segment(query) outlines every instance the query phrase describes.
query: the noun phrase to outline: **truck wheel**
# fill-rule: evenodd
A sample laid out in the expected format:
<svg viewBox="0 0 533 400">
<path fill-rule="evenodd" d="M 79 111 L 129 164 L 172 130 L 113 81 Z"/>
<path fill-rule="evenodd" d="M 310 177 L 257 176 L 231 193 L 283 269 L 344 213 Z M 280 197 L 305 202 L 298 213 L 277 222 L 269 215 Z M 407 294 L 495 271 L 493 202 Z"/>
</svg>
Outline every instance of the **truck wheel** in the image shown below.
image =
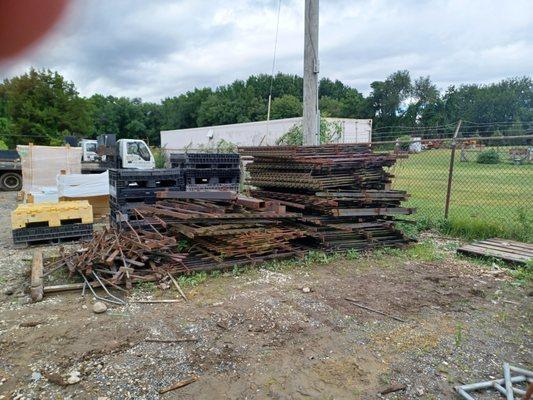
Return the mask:
<svg viewBox="0 0 533 400">
<path fill-rule="evenodd" d="M 22 189 L 22 176 L 15 172 L 7 172 L 0 176 L 0 188 L 4 190 L 11 191 L 18 191 Z"/>
</svg>

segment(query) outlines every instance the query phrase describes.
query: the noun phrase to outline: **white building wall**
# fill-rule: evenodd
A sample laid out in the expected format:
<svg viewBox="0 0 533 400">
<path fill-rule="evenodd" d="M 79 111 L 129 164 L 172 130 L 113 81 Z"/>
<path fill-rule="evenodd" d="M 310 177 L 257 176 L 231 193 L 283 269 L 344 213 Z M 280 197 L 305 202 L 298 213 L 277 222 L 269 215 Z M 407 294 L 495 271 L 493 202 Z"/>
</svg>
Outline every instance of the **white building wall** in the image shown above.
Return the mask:
<svg viewBox="0 0 533 400">
<path fill-rule="evenodd" d="M 184 129 L 161 131 L 161 146 L 166 148 L 167 152 L 181 152 L 185 150 L 193 151 L 201 148 L 214 147 L 222 140 L 232 143 L 238 146 L 248 146 L 275 145 L 277 140 L 295 125 L 301 124 L 302 117 L 275 120 L 255 122 Z M 329 122 L 341 123 L 342 129 L 340 142 L 349 143 L 364 143 L 371 142 L 372 132 L 372 119 L 325 118 Z"/>
</svg>

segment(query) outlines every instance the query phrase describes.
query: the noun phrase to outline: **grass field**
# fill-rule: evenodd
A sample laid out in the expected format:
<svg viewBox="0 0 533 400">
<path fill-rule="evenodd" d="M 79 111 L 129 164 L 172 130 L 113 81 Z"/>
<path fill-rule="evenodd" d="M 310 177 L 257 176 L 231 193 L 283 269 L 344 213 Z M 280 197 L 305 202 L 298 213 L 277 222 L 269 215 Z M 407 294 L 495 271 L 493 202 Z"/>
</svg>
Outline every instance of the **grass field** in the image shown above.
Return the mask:
<svg viewBox="0 0 533 400">
<path fill-rule="evenodd" d="M 509 160 L 508 153 L 505 148 L 500 148 L 501 164 L 479 164 L 474 161 L 460 162 L 460 151 L 456 151 L 449 216 L 449 221 L 443 221 L 450 155 L 450 149 L 429 150 L 418 154 L 410 155 L 408 159 L 401 159 L 390 171 L 395 175 L 392 188 L 407 190 L 411 197 L 405 205 L 417 208 L 416 219 L 438 225 L 452 233 L 469 238 L 500 236 L 526 241 L 533 241 L 533 164 L 514 165 Z"/>
</svg>

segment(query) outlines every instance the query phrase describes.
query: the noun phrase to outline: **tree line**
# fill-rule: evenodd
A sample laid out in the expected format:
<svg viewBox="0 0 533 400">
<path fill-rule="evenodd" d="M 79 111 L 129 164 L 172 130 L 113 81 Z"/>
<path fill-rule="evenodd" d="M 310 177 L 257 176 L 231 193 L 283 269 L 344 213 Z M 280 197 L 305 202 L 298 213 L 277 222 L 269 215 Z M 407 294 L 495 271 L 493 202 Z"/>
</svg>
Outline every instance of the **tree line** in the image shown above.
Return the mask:
<svg viewBox="0 0 533 400">
<path fill-rule="evenodd" d="M 268 100 L 272 84 L 271 119 L 302 116 L 303 79 L 296 75 L 279 73 L 272 78 L 265 74 L 253 75 L 248 78 L 215 88 L 198 88 L 176 96 L 163 99 L 160 103 L 144 102 L 140 99 L 95 94 L 90 97 L 81 97 L 74 84 L 55 71 L 32 69 L 26 73 L 3 81 L 0 85 L 0 139 L 8 147 L 28 143 L 55 145 L 61 144 L 65 136 L 72 135 L 82 138 L 94 138 L 101 133 L 114 133 L 120 138 L 142 138 L 158 146 L 160 130 L 187 128 L 266 120 Z M 412 78 L 408 71 L 396 71 L 382 81 L 371 82 L 368 96 L 338 80 L 321 78 L 319 88 L 319 105 L 322 117 L 373 118 L 374 140 L 391 139 L 411 132 L 421 135 L 426 131 L 434 136 L 449 133 L 451 125 L 461 118 L 476 125 L 476 130 L 467 131 L 467 135 L 509 135 L 529 132 L 533 124 L 533 80 L 529 77 L 510 78 L 486 85 L 470 84 L 449 87 L 441 92 L 429 77 Z"/>
</svg>

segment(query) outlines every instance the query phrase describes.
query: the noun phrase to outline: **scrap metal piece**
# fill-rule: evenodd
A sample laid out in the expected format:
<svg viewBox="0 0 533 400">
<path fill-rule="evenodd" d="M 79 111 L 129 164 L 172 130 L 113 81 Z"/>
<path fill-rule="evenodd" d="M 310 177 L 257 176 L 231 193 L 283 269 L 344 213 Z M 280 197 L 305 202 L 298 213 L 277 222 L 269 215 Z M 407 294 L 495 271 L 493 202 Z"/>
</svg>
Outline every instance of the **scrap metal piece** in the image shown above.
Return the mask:
<svg viewBox="0 0 533 400">
<path fill-rule="evenodd" d="M 509 363 L 504 363 L 503 368 L 505 384 L 506 396 L 507 400 L 514 400 L 513 386 L 512 385 L 511 378 L 511 374 L 509 366 Z"/>
<path fill-rule="evenodd" d="M 475 391 L 485 389 L 494 389 L 504 396 L 508 399 L 514 399 L 514 393 L 521 395 L 524 395 L 526 392 L 520 389 L 512 387 L 514 383 L 530 382 L 533 377 L 533 372 L 522 368 L 512 366 L 505 362 L 503 368 L 504 378 L 496 380 L 485 381 L 458 386 L 453 389 L 464 399 L 469 400 L 476 400 L 468 393 Z M 512 376 L 511 372 L 519 373 L 521 375 Z"/>
</svg>

